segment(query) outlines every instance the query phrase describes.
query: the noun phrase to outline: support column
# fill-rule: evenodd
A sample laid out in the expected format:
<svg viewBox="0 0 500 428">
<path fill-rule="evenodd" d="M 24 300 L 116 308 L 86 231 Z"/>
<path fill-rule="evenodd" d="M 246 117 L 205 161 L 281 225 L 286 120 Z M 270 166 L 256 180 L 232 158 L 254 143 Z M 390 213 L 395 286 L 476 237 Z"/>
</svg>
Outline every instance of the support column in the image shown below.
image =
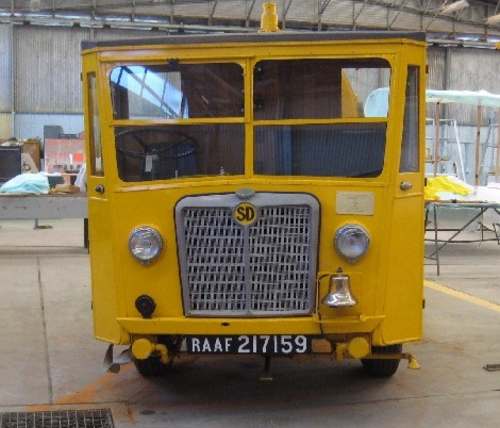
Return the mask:
<svg viewBox="0 0 500 428">
<path fill-rule="evenodd" d="M 15 89 L 16 85 L 16 57 L 14 37 L 14 25 L 10 23 L 10 33 L 11 47 L 10 51 L 11 65 L 11 136 L 16 137 L 15 132 L 16 134 L 16 93 Z"/>
<path fill-rule="evenodd" d="M 440 104 L 438 101 L 435 106 L 434 129 L 435 127 L 434 144 L 433 167 L 433 175 L 436 176 L 439 171 L 440 153 L 441 152 L 440 147 Z"/>
<path fill-rule="evenodd" d="M 478 105 L 477 108 L 477 116 L 476 131 L 475 154 L 475 185 L 478 186 L 480 185 L 481 149 L 481 132 L 482 110 L 482 106 Z"/>
<path fill-rule="evenodd" d="M 13 92 L 13 60 L 12 51 L 13 49 L 12 24 L 0 24 L 0 51 L 3 55 L 0 55 L 0 138 L 8 138 L 12 136 L 14 131 L 13 116 L 14 107 L 12 94 Z"/>
<path fill-rule="evenodd" d="M 500 181 L 500 108 L 497 113 L 497 126 L 496 131 L 497 131 L 496 152 L 495 173 L 495 180 L 498 184 Z"/>
</svg>

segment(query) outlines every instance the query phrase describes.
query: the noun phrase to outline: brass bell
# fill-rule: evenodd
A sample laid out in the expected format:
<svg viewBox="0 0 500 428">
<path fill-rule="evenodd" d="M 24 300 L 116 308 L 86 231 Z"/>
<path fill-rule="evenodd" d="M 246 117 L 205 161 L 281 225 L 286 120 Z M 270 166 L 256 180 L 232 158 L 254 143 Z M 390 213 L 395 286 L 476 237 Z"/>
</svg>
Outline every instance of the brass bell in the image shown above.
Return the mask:
<svg viewBox="0 0 500 428">
<path fill-rule="evenodd" d="M 322 302 L 327 306 L 334 308 L 347 307 L 351 307 L 357 304 L 356 299 L 352 296 L 350 288 L 350 277 L 342 272 L 338 272 L 331 276 L 330 277 L 330 288 L 329 292 L 325 297 Z"/>
</svg>

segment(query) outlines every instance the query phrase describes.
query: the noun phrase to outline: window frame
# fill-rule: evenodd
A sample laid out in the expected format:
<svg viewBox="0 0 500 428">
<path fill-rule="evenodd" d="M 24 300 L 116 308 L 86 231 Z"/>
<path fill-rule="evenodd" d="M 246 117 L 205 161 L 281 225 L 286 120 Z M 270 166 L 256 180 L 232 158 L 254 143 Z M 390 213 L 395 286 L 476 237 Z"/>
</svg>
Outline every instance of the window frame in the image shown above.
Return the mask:
<svg viewBox="0 0 500 428">
<path fill-rule="evenodd" d="M 220 124 L 245 123 L 249 114 L 245 96 L 248 90 L 246 84 L 247 65 L 245 60 L 236 58 L 223 60 L 210 58 L 193 60 L 180 58 L 175 60 L 180 63 L 193 65 L 198 64 L 234 64 L 239 65 L 242 71 L 243 87 L 244 94 L 243 101 L 243 106 L 244 110 L 242 116 L 230 116 L 190 118 L 176 118 L 162 119 L 158 118 L 150 119 L 115 119 L 113 101 L 111 81 L 111 74 L 115 68 L 123 66 L 156 66 L 165 64 L 169 60 L 157 61 L 159 60 L 150 61 L 146 60 L 142 61 L 119 61 L 108 64 L 105 75 L 106 75 L 107 98 L 109 102 L 111 123 L 111 127 L 138 126 L 147 126 L 177 124 L 189 125 L 192 124 Z"/>
<path fill-rule="evenodd" d="M 96 177 L 105 177 L 104 156 L 104 150 L 101 125 L 101 113 L 99 108 L 98 81 L 97 72 L 93 70 L 86 73 L 86 81 L 88 130 L 89 154 L 89 175 Z M 97 159 L 100 159 L 100 166 L 97 165 Z M 100 157 L 96 154 L 100 152 Z M 93 87 L 90 85 L 93 81 Z"/>
<path fill-rule="evenodd" d="M 403 117 L 403 125 L 401 137 L 399 164 L 398 172 L 403 174 L 408 173 L 419 173 L 422 167 L 420 156 L 421 146 L 421 131 L 420 127 L 421 105 L 421 66 L 416 64 L 406 64 L 406 76 L 404 96 L 405 98 Z M 410 70 L 416 70 L 415 82 L 416 86 L 414 96 L 414 100 L 415 114 L 413 118 L 415 123 L 414 128 L 415 135 L 413 135 L 414 141 L 411 148 L 411 142 L 407 139 L 412 137 L 407 134 L 407 120 L 412 120 L 407 118 L 409 102 L 408 90 L 409 88 Z M 412 149 L 414 157 L 410 159 L 406 158 L 412 154 L 405 151 L 408 149 Z"/>
<path fill-rule="evenodd" d="M 378 56 L 358 56 L 352 57 L 342 56 L 300 57 L 286 58 L 278 57 L 264 58 L 262 57 L 256 58 L 252 65 L 251 73 L 252 77 L 252 91 L 251 96 L 253 109 L 252 110 L 252 119 L 255 115 L 255 81 L 254 77 L 256 68 L 262 61 L 271 61 L 275 62 L 284 61 L 301 61 L 308 60 L 348 62 L 351 61 L 367 62 L 371 60 L 385 62 L 388 67 L 371 67 L 374 69 L 389 69 L 389 80 L 388 87 L 391 88 L 392 84 L 394 69 L 393 65 L 387 57 Z M 389 117 L 389 108 L 386 117 L 363 117 L 343 116 L 323 117 L 319 118 L 309 117 L 303 117 L 271 119 L 260 119 L 254 120 L 254 123 L 261 125 L 273 124 L 270 122 L 275 122 L 280 121 L 284 124 L 293 124 L 293 122 L 299 122 L 302 124 L 327 124 L 333 121 L 339 121 L 342 123 L 349 123 L 352 118 L 354 123 L 358 120 L 375 121 L 382 119 L 387 122 Z M 342 73 L 341 76 L 341 90 L 343 85 L 342 80 Z M 344 67 L 347 69 L 356 67 Z M 368 69 L 370 67 L 358 67 Z"/>
<path fill-rule="evenodd" d="M 253 59 L 249 72 L 252 80 L 252 90 L 249 97 L 252 104 L 251 119 L 251 124 L 252 132 L 250 136 L 249 144 L 252 150 L 252 156 L 251 175 L 255 177 L 268 177 L 273 179 L 328 180 L 344 180 L 379 181 L 384 177 L 387 167 L 389 158 L 388 155 L 390 144 L 389 134 L 390 136 L 392 102 L 394 98 L 393 94 L 396 90 L 395 75 L 399 73 L 399 64 L 394 59 L 392 54 L 380 55 L 364 54 L 355 56 L 345 55 L 316 55 L 304 57 L 295 56 L 291 57 L 271 56 L 260 56 Z M 388 86 L 389 90 L 388 109 L 386 117 L 355 117 L 319 118 L 265 119 L 254 120 L 254 110 L 253 106 L 254 102 L 254 72 L 255 68 L 260 61 L 299 60 L 303 59 L 332 60 L 344 61 L 355 60 L 381 60 L 386 62 L 390 73 Z M 384 159 L 382 169 L 379 175 L 372 177 L 321 176 L 287 175 L 268 175 L 255 173 L 254 154 L 256 145 L 254 139 L 256 132 L 255 128 L 259 126 L 278 126 L 323 125 L 364 124 L 366 123 L 371 124 L 382 123 L 386 125 Z"/>
<path fill-rule="evenodd" d="M 245 142 L 245 128 L 244 124 L 212 124 L 208 124 L 190 124 L 186 126 L 178 124 L 161 125 L 144 127 L 138 126 L 114 127 L 113 132 L 114 148 L 118 178 L 124 183 L 148 183 L 162 181 L 169 182 L 173 180 L 191 180 L 199 178 L 205 179 L 221 177 L 226 178 L 239 177 L 243 177 L 245 173 L 245 161 L 244 156 Z M 217 156 L 221 153 L 227 153 L 235 149 L 237 154 L 240 150 L 241 160 L 234 156 L 232 159 L 242 170 L 233 173 L 227 164 L 221 165 L 219 171 L 225 171 L 225 173 L 195 174 L 181 174 L 170 177 L 164 177 L 152 179 L 133 179 L 134 174 L 125 174 L 125 170 L 121 169 L 121 163 L 131 154 L 120 148 L 120 144 L 122 144 L 120 133 L 124 136 L 129 133 L 133 134 L 135 130 L 140 133 L 142 129 L 147 133 L 160 133 L 163 135 L 171 133 L 179 135 L 183 134 L 183 140 L 179 143 L 184 144 L 195 144 L 190 154 L 185 156 L 183 155 L 175 160 L 175 163 L 196 154 L 195 147 L 201 148 L 200 152 L 205 153 L 209 151 L 214 152 Z M 227 139 L 224 143 L 232 147 L 228 147 L 226 151 L 217 151 L 211 146 L 209 150 L 199 145 L 199 141 L 203 141 L 203 137 L 196 139 L 189 134 L 182 131 L 191 128 L 204 128 L 203 136 L 213 132 L 219 133 L 223 129 L 227 132 L 231 132 L 228 128 L 232 128 L 233 132 L 238 132 L 236 127 L 240 128 L 241 134 L 241 141 Z M 148 172 L 153 174 L 153 167 L 154 157 L 159 155 L 152 153 L 144 153 L 144 161 L 146 166 L 149 158 L 149 170 L 143 170 L 144 173 Z M 164 141 L 160 143 L 150 142 L 145 145 L 166 144 Z M 222 140 L 217 141 L 213 140 L 215 147 L 220 144 Z M 162 160 L 165 162 L 174 158 L 170 157 Z M 176 144 L 170 144 L 170 148 L 174 148 Z M 133 159 L 138 154 L 132 154 Z M 211 165 L 207 161 L 205 166 Z M 167 146 L 165 145 L 165 151 L 168 151 Z M 163 134 L 163 129 L 168 130 Z"/>
</svg>

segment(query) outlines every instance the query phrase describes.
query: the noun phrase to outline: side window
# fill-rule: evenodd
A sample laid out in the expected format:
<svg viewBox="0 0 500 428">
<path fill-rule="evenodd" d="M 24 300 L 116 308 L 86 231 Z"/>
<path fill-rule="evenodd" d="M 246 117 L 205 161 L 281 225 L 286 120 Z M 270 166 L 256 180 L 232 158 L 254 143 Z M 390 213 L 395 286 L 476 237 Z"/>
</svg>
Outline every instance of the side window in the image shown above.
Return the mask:
<svg viewBox="0 0 500 428">
<path fill-rule="evenodd" d="M 90 156 L 89 162 L 90 164 L 90 175 L 97 176 L 104 176 L 104 170 L 102 152 L 102 146 L 100 130 L 99 115 L 97 91 L 96 76 L 94 72 L 87 74 L 88 109 L 89 130 Z"/>
<path fill-rule="evenodd" d="M 406 98 L 404 122 L 403 137 L 400 164 L 400 172 L 417 172 L 419 169 L 419 66 L 409 66 L 408 71 L 406 89 Z"/>
</svg>

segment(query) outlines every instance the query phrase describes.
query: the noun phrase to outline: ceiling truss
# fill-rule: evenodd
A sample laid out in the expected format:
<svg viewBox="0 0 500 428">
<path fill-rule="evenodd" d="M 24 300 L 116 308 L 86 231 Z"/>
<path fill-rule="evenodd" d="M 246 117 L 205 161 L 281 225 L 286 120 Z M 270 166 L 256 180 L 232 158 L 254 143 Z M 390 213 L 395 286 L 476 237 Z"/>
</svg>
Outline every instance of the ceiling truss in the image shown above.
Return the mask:
<svg viewBox="0 0 500 428">
<path fill-rule="evenodd" d="M 96 28 L 102 27 L 153 30 L 170 32 L 253 31 L 258 27 L 262 0 L 89 0 L 85 1 L 65 0 L 0 0 L 0 23 L 73 26 Z M 500 13 L 500 0 L 468 0 L 469 6 L 454 13 L 443 13 L 444 6 L 452 4 L 456 0 L 275 0 L 278 6 L 280 23 L 283 29 L 311 30 L 343 29 L 348 30 L 364 29 L 409 30 L 420 30 L 450 38 L 467 36 L 482 39 L 500 36 L 500 22 L 488 26 L 487 19 Z M 373 8 L 384 11 L 385 19 L 373 18 Z M 297 11 L 303 10 L 306 3 L 312 13 L 302 16 Z M 406 24 L 413 19 L 411 27 Z"/>
</svg>

